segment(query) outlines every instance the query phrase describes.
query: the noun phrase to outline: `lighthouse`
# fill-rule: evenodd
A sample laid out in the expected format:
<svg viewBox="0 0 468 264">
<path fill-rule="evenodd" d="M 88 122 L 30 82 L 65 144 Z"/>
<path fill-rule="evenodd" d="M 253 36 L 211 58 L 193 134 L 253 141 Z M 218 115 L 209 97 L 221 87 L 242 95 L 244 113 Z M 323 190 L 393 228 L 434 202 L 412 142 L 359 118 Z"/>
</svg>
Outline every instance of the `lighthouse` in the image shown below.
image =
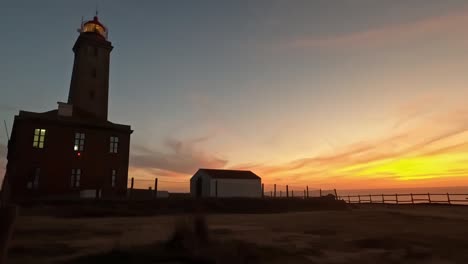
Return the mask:
<svg viewBox="0 0 468 264">
<path fill-rule="evenodd" d="M 15 116 L 10 140 L 8 145 L 7 166 L 5 181 L 12 199 L 17 201 L 43 198 L 52 199 L 118 197 L 125 197 L 127 190 L 130 136 L 133 132 L 130 126 L 109 121 L 108 116 L 110 57 L 113 46 L 109 40 L 107 27 L 96 16 L 92 19 L 81 23 L 78 36 L 72 49 L 74 60 L 67 102 L 58 102 L 58 108 L 45 112 L 37 112 L 21 111 Z"/>
</svg>

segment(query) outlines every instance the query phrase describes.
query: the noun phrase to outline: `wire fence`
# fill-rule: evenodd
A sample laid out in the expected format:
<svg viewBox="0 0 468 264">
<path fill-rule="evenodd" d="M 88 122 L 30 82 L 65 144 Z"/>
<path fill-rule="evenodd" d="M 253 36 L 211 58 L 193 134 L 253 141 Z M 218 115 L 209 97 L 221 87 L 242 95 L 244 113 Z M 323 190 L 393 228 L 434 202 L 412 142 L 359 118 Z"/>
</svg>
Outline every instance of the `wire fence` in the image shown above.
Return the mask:
<svg viewBox="0 0 468 264">
<path fill-rule="evenodd" d="M 468 204 L 468 194 L 458 193 L 412 193 L 400 194 L 378 194 L 356 195 L 352 195 L 338 196 L 337 198 L 351 204 L 377 203 L 386 204 L 418 204 L 425 203 L 448 204 L 450 205 L 455 204 L 460 204 L 464 205 Z"/>
<path fill-rule="evenodd" d="M 298 185 L 279 184 L 262 183 L 262 192 L 264 197 L 281 198 L 290 198 L 294 197 L 298 198 L 317 197 L 330 195 L 337 196 L 336 190 L 332 189 L 322 189 L 306 185 L 302 186 Z M 159 190 L 163 190 L 178 193 L 186 193 L 190 192 L 190 179 L 182 180 L 171 180 L 154 178 L 156 179 L 146 179 L 128 178 L 128 188 L 131 189 Z"/>
<path fill-rule="evenodd" d="M 315 186 L 303 185 L 305 186 L 297 185 L 266 183 L 262 183 L 262 197 L 271 198 L 300 198 L 321 197 L 331 195 L 337 199 L 342 200 L 350 204 L 416 204 L 420 203 L 443 204 L 463 204 L 468 205 L 468 193 L 400 193 L 392 194 L 388 193 L 378 194 L 374 193 L 370 194 L 356 194 L 342 195 L 335 189 L 322 189 Z M 157 191 L 163 190 L 173 193 L 190 193 L 190 179 L 175 180 L 161 179 L 138 179 L 130 178 L 128 181 L 128 189 L 141 189 Z"/>
</svg>

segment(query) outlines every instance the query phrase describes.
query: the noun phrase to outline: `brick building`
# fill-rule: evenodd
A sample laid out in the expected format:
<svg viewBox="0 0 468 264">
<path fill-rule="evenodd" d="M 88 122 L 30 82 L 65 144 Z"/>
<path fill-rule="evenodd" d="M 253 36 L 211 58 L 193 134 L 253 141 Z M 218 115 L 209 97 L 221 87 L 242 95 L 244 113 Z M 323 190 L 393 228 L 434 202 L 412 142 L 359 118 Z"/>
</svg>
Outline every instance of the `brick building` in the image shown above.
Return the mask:
<svg viewBox="0 0 468 264">
<path fill-rule="evenodd" d="M 42 113 L 21 111 L 15 117 L 11 137 L 8 146 L 8 160 L 5 185 L 14 200 L 20 200 L 38 197 L 53 198 L 78 197 L 92 197 L 97 194 L 104 197 L 124 196 L 127 188 L 130 136 L 132 132 L 130 126 L 113 123 L 107 120 L 108 114 L 109 72 L 110 54 L 113 48 L 107 37 L 107 29 L 95 16 L 94 19 L 82 24 L 79 36 L 73 48 L 74 62 L 67 104 L 59 101 L 57 109 Z"/>
</svg>

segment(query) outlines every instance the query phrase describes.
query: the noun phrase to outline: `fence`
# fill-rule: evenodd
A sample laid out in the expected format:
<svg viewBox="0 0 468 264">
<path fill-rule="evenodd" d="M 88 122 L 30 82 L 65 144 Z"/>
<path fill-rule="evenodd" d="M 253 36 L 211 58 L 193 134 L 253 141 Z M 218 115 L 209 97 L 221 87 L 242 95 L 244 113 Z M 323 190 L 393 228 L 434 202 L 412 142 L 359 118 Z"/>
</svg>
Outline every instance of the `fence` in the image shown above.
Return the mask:
<svg viewBox="0 0 468 264">
<path fill-rule="evenodd" d="M 377 194 L 359 195 L 355 195 L 337 196 L 337 198 L 351 204 L 375 203 L 386 204 L 409 204 L 426 203 L 433 204 L 431 203 L 444 204 L 468 204 L 468 194 L 461 194 L 439 193 L 411 193 L 407 194 Z"/>
<path fill-rule="evenodd" d="M 301 198 L 318 197 L 330 195 L 337 196 L 337 192 L 336 189 L 330 190 L 314 189 L 307 186 L 271 184 L 263 183 L 262 186 L 262 197 L 269 198 Z M 161 190 L 178 190 L 175 192 L 189 192 L 189 187 L 190 183 L 188 180 L 182 181 L 169 180 L 154 178 L 156 179 L 140 179 L 130 178 L 128 181 L 129 194 L 133 191 L 134 194 L 145 191 L 147 194 L 153 192 L 156 197 Z"/>
<path fill-rule="evenodd" d="M 412 204 L 423 203 L 446 204 L 464 204 L 468 205 L 468 194 L 456 193 L 417 193 L 375 194 L 339 195 L 336 189 L 319 189 L 309 188 L 309 186 L 287 185 L 262 183 L 262 197 L 267 198 L 302 198 L 319 197 L 331 195 L 350 204 L 380 203 L 381 204 Z M 147 193 L 153 193 L 153 196 L 157 198 L 159 190 L 168 190 L 177 185 L 181 192 L 187 193 L 189 189 L 189 181 L 178 181 L 151 179 L 138 179 L 130 178 L 128 187 L 130 191 L 140 188 L 143 186 Z"/>
</svg>

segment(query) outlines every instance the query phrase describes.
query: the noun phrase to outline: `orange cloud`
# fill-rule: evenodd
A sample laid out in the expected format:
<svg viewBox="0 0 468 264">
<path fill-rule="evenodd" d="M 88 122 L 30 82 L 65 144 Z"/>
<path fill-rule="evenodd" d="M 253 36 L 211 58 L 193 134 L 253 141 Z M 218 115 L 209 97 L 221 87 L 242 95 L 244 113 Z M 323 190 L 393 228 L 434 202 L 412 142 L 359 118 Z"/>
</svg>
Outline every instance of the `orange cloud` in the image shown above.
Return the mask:
<svg viewBox="0 0 468 264">
<path fill-rule="evenodd" d="M 143 179 L 151 179 L 141 183 L 151 187 L 154 177 L 158 177 L 161 181 L 160 187 L 174 191 L 188 191 L 189 177 L 200 167 L 239 169 L 251 170 L 262 177 L 268 191 L 276 184 L 283 189 L 287 183 L 291 190 L 301 191 L 307 184 L 310 188 L 339 189 L 347 189 L 418 187 L 444 185 L 468 185 L 468 108 L 452 106 L 454 110 L 445 112 L 433 111 L 435 102 L 424 99 L 413 100 L 399 109 L 395 116 L 397 126 L 390 127 L 384 136 L 359 141 L 355 143 L 338 147 L 333 145 L 334 154 L 324 154 L 296 159 L 280 163 L 268 163 L 256 161 L 240 164 L 228 164 L 227 160 L 217 157 L 199 149 L 199 145 L 209 138 L 202 138 L 184 141 L 168 140 L 164 143 L 169 152 L 155 152 L 142 147 L 135 147 L 132 153 L 130 175 L 136 175 Z"/>
<path fill-rule="evenodd" d="M 266 165 L 251 166 L 250 168 L 263 177 L 265 182 L 283 185 L 287 184 L 299 186 L 314 185 L 326 188 L 348 188 L 397 187 L 410 186 L 416 184 L 424 186 L 435 185 L 450 178 L 455 183 L 468 185 L 468 114 L 463 117 L 459 116 L 459 111 L 454 111 L 449 114 L 438 115 L 419 123 L 405 131 L 389 131 L 390 136 L 374 140 L 367 140 L 337 149 L 334 155 L 319 155 L 315 157 L 295 160 L 274 166 Z"/>
</svg>

